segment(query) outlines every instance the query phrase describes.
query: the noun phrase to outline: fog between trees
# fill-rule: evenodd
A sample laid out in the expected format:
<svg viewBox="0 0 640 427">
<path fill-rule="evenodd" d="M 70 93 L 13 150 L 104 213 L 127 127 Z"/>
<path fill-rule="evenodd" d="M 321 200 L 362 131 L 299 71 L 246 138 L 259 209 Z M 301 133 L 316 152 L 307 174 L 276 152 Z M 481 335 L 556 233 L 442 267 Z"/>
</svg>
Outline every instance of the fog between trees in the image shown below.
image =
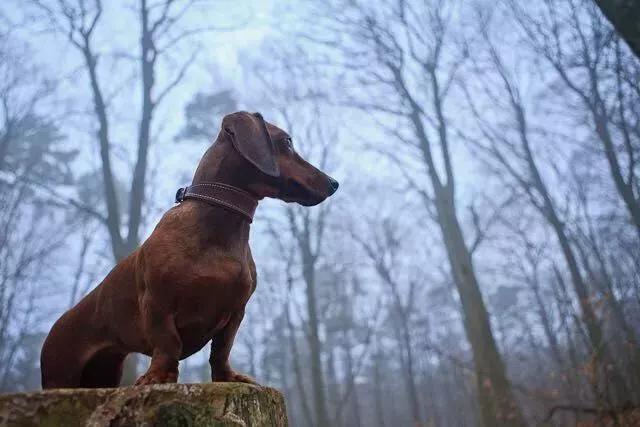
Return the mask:
<svg viewBox="0 0 640 427">
<path fill-rule="evenodd" d="M 613 26 L 615 16 L 591 0 L 499 1 L 345 1 L 275 2 L 245 7 L 229 2 L 31 0 L 0 5 L 0 390 L 39 389 L 39 349 L 53 321 L 103 279 L 112 266 L 142 242 L 171 203 L 175 189 L 188 183 L 200 157 L 217 134 L 223 114 L 242 109 L 259 112 L 291 134 L 297 151 L 342 182 L 337 195 L 314 209 L 267 200 L 258 209 L 251 237 L 260 280 L 231 355 L 236 368 L 284 392 L 292 425 L 324 426 L 459 425 L 621 425 L 640 401 L 640 197 L 638 161 L 640 154 L 640 60 Z M 200 353 L 181 363 L 181 381 L 208 381 L 208 354 Z M 124 379 L 130 383 L 148 361 L 132 357 Z"/>
</svg>

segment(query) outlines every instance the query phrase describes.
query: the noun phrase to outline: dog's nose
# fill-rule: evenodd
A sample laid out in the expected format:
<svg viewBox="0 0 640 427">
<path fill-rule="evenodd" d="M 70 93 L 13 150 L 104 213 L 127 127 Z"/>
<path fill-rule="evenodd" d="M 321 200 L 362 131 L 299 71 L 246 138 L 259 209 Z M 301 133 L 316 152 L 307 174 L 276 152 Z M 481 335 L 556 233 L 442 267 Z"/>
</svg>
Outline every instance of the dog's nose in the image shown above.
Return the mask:
<svg viewBox="0 0 640 427">
<path fill-rule="evenodd" d="M 336 180 L 330 177 L 329 178 L 329 193 L 331 194 L 335 193 L 339 186 L 339 182 Z"/>
</svg>

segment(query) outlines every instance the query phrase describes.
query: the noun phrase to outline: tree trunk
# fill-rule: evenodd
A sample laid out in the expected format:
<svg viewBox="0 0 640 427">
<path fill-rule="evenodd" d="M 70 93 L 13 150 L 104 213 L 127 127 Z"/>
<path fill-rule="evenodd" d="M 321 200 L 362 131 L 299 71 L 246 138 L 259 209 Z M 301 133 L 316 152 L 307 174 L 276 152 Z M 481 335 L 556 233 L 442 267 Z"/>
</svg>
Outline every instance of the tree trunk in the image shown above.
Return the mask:
<svg viewBox="0 0 640 427">
<path fill-rule="evenodd" d="M 593 111 L 592 114 L 596 133 L 602 144 L 609 167 L 615 186 L 623 201 L 630 215 L 639 237 L 640 237 L 640 201 L 635 197 L 633 186 L 633 181 L 626 182 L 623 176 L 613 140 L 612 136 L 610 132 L 606 117 L 604 112 Z M 597 103 L 600 105 L 599 96 Z M 604 109 L 603 105 L 600 109 Z M 640 16 L 638 20 L 640 23 Z"/>
<path fill-rule="evenodd" d="M 142 84 L 142 107 L 137 146 L 137 159 L 133 174 L 130 195 L 128 233 L 127 238 L 128 246 L 135 249 L 139 244 L 139 231 L 142 214 L 142 207 L 145 197 L 145 182 L 152 118 L 155 105 L 152 100 L 152 92 L 155 81 L 155 62 L 157 54 L 151 30 L 149 26 L 149 18 L 146 0 L 141 0 L 141 35 L 140 39 Z"/>
<path fill-rule="evenodd" d="M 595 2 L 620 35 L 628 44 L 636 56 L 640 59 L 640 2 L 637 0 L 595 0 Z"/>
<path fill-rule="evenodd" d="M 375 410 L 377 421 L 377 427 L 385 427 L 384 416 L 384 400 L 382 394 L 382 389 L 383 385 L 383 381 L 381 373 L 380 365 L 383 359 L 378 350 L 374 356 L 373 365 L 373 380 L 374 394 Z"/>
<path fill-rule="evenodd" d="M 613 279 L 606 264 L 600 249 L 596 243 L 594 234 L 590 231 L 589 236 L 591 250 L 596 259 L 598 266 L 598 274 L 591 268 L 585 248 L 578 243 L 575 244 L 590 281 L 598 285 L 601 295 L 612 316 L 611 320 L 616 329 L 620 330 L 623 343 L 623 353 L 627 356 L 620 359 L 628 361 L 630 374 L 632 375 L 627 376 L 629 392 L 633 395 L 631 400 L 636 402 L 640 400 L 638 393 L 640 389 L 640 347 L 635 332 L 628 322 L 624 313 L 623 307 L 616 297 L 613 285 Z"/>
<path fill-rule="evenodd" d="M 308 321 L 308 331 L 306 335 L 309 346 L 309 353 L 311 368 L 315 422 L 317 427 L 327 427 L 331 424 L 327 406 L 325 392 L 325 385 L 322 365 L 320 336 L 319 335 L 319 317 L 317 311 L 317 300 L 315 290 L 316 268 L 316 255 L 313 251 L 311 240 L 311 226 L 309 214 L 305 212 L 302 216 L 303 227 L 299 229 L 292 209 L 288 213 L 291 229 L 297 241 L 301 255 L 302 272 L 305 285 L 305 291 Z M 321 235 L 316 237 L 321 240 Z"/>
<path fill-rule="evenodd" d="M 497 348 L 491 328 L 489 316 L 480 291 L 469 250 L 465 242 L 455 211 L 453 200 L 437 193 L 436 205 L 438 221 L 446 248 L 450 266 L 463 308 L 465 332 L 471 344 L 476 372 L 477 390 L 483 427 L 498 426 L 525 426 L 524 420 L 511 389 L 510 384 L 506 376 L 504 364 Z"/>
<path fill-rule="evenodd" d="M 531 285 L 535 299 L 538 308 L 537 312 L 550 348 L 553 357 L 556 362 L 558 370 L 562 370 L 563 366 L 563 360 L 557 338 L 553 330 L 547 310 L 540 292 L 538 280 L 536 276 L 532 281 Z"/>
<path fill-rule="evenodd" d="M 97 73 L 97 60 L 91 49 L 90 40 L 85 37 L 83 49 L 83 53 L 90 80 L 94 103 L 94 108 L 98 121 L 98 140 L 100 149 L 101 165 L 104 192 L 107 209 L 107 228 L 109 233 L 112 250 L 115 260 L 118 261 L 124 257 L 123 253 L 123 244 L 122 237 L 120 233 L 120 211 L 116 194 L 114 177 L 112 170 L 110 154 L 109 124 L 107 114 L 106 106 L 99 83 Z"/>
<path fill-rule="evenodd" d="M 344 342 L 345 344 L 342 349 L 345 354 L 345 362 L 347 373 L 347 378 L 346 385 L 353 384 L 353 390 L 350 395 L 351 401 L 353 407 L 353 411 L 354 425 L 357 427 L 361 427 L 362 425 L 361 415 L 359 403 L 358 388 L 357 390 L 354 368 L 353 357 L 351 353 L 351 347 L 348 343 L 348 337 L 345 333 Z"/>
<path fill-rule="evenodd" d="M 303 414 L 307 423 L 310 427 L 313 426 L 313 418 L 304 387 L 302 370 L 300 364 L 300 358 L 298 350 L 298 346 L 296 340 L 295 331 L 289 313 L 288 301 L 285 310 L 285 319 L 287 324 L 289 343 L 292 353 L 292 361 L 294 372 L 296 385 L 301 403 Z"/>
<path fill-rule="evenodd" d="M 407 315 L 402 307 L 398 307 L 400 325 L 401 355 L 401 368 L 403 372 L 409 405 L 413 418 L 413 422 L 417 425 L 422 425 L 422 420 L 419 401 L 418 400 L 418 393 L 415 379 L 413 350 L 411 346 L 410 333 Z"/>
<path fill-rule="evenodd" d="M 521 108 L 517 108 L 519 128 L 522 146 L 525 153 L 525 157 L 533 183 L 534 187 L 542 199 L 542 205 L 539 209 L 554 231 L 570 273 L 573 286 L 587 331 L 588 336 L 593 352 L 594 360 L 604 368 L 602 372 L 609 372 L 609 366 L 614 367 L 611 371 L 614 393 L 620 398 L 628 394 L 627 386 L 618 370 L 604 340 L 601 324 L 597 316 L 591 300 L 591 296 L 580 270 L 577 259 L 566 232 L 565 227 L 557 212 L 546 185 L 543 180 L 536 163 L 528 141 L 526 122 L 524 118 L 524 113 Z"/>
<path fill-rule="evenodd" d="M 95 427 L 118 426 L 254 426 L 287 427 L 288 423 L 284 398 L 280 392 L 268 387 L 260 387 L 239 383 L 206 383 L 202 384 L 159 384 L 142 387 L 85 389 L 57 389 L 38 392 L 0 395 L 0 419 L 4 425 L 17 426 L 91 426 Z"/>
<path fill-rule="evenodd" d="M 316 415 L 316 425 L 319 427 L 330 427 L 330 422 L 326 402 L 324 381 L 321 356 L 321 346 L 319 334 L 319 321 L 317 311 L 317 304 L 315 290 L 315 273 L 313 267 L 314 263 L 311 259 L 310 254 L 303 254 L 303 274 L 306 286 L 306 299 L 308 315 L 309 331 L 308 337 L 311 365 L 312 381 L 314 393 L 314 404 Z"/>
</svg>

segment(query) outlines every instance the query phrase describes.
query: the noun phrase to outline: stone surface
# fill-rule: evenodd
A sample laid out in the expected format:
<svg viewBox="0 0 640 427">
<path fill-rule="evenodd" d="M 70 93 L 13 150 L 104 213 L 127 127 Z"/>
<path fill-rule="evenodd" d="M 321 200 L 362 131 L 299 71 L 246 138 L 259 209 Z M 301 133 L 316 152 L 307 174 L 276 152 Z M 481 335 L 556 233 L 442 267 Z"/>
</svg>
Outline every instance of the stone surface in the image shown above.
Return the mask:
<svg viewBox="0 0 640 427">
<path fill-rule="evenodd" d="M 0 395 L 0 426 L 21 426 L 63 427 L 84 426 L 92 427 L 113 426 L 147 426 L 170 427 L 264 426 L 287 427 L 286 411 L 283 396 L 275 389 L 239 383 L 209 383 L 205 384 L 169 384 L 111 389 L 63 389 L 38 392 Z"/>
</svg>

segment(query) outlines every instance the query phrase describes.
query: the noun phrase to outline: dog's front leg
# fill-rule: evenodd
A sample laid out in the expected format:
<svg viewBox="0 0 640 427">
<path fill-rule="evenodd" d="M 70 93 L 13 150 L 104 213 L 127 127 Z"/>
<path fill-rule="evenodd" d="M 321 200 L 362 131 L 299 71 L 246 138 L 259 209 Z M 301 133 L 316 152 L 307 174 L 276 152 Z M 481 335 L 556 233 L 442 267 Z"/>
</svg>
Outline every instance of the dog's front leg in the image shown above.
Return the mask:
<svg viewBox="0 0 640 427">
<path fill-rule="evenodd" d="M 161 311 L 154 307 L 151 302 L 147 300 L 143 312 L 143 319 L 150 344 L 153 348 L 151 364 L 147 372 L 136 381 L 136 385 L 141 385 L 163 383 L 177 383 L 179 358 L 182 350 L 182 342 L 177 331 L 173 314 L 169 314 Z"/>
<path fill-rule="evenodd" d="M 217 382 L 242 382 L 246 383 L 257 384 L 255 380 L 248 376 L 235 372 L 231 367 L 229 361 L 229 356 L 237 331 L 244 316 L 244 309 L 231 318 L 226 326 L 212 338 L 211 351 L 209 361 L 211 368 L 212 381 Z"/>
</svg>

